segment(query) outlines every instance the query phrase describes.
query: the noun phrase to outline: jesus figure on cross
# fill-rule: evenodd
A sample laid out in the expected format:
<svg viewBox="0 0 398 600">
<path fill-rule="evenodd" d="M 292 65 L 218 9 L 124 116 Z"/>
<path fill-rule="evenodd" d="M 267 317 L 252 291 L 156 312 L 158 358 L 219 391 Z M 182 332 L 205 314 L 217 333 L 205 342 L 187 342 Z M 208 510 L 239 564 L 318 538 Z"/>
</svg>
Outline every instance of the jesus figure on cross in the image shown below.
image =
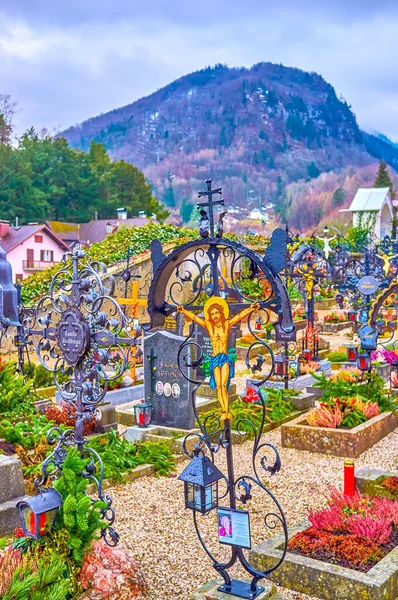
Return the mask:
<svg viewBox="0 0 398 600">
<path fill-rule="evenodd" d="M 189 320 L 206 329 L 210 338 L 212 346 L 212 355 L 210 359 L 210 379 L 209 384 L 212 389 L 217 389 L 218 399 L 222 408 L 221 420 L 231 419 L 231 414 L 229 411 L 229 403 L 228 388 L 234 375 L 234 365 L 232 360 L 228 353 L 227 346 L 228 335 L 231 328 L 247 317 L 253 312 L 260 309 L 260 304 L 256 302 L 233 317 L 229 318 L 229 307 L 226 301 L 219 297 L 213 297 L 208 300 L 204 307 L 204 319 L 187 310 L 181 305 L 177 308 L 178 312 L 182 314 Z"/>
</svg>

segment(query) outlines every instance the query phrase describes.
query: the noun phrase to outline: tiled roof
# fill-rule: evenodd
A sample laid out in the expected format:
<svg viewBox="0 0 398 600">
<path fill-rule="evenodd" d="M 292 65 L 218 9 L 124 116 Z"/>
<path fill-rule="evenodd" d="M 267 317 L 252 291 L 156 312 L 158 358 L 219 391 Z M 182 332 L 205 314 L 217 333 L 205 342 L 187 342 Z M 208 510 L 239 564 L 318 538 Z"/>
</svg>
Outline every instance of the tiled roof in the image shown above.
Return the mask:
<svg viewBox="0 0 398 600">
<path fill-rule="evenodd" d="M 72 242 L 79 241 L 85 244 L 90 244 L 101 241 L 107 236 L 107 225 L 112 225 L 115 231 L 120 227 L 125 227 L 130 228 L 143 226 L 149 223 L 150 219 L 139 217 L 125 219 L 108 219 L 94 220 L 87 223 L 76 224 L 72 223 L 65 223 L 53 221 L 48 221 L 47 224 L 54 229 L 59 237 L 66 241 Z"/>
<path fill-rule="evenodd" d="M 0 239 L 0 245 L 6 253 L 25 241 L 33 235 L 42 231 L 48 235 L 62 247 L 66 250 L 70 250 L 65 242 L 61 239 L 46 225 L 27 225 L 16 228 L 11 227 L 7 235 Z"/>
</svg>

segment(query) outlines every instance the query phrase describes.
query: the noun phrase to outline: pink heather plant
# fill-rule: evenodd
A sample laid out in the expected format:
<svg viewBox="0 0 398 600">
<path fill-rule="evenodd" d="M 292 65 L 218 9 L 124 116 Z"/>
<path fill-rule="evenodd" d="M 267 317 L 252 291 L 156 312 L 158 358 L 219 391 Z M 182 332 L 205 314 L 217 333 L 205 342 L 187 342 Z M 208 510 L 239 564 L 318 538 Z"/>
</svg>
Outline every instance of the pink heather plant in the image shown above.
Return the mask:
<svg viewBox="0 0 398 600">
<path fill-rule="evenodd" d="M 348 531 L 353 534 L 357 535 L 359 537 L 372 540 L 378 545 L 386 544 L 390 538 L 392 531 L 391 521 L 387 518 L 378 515 L 377 518 L 370 516 L 354 515 L 350 517 L 348 524 Z"/>
<path fill-rule="evenodd" d="M 371 498 L 356 491 L 353 497 L 345 496 L 338 488 L 331 487 L 327 506 L 321 510 L 309 512 L 309 521 L 316 530 L 337 534 L 350 533 L 364 539 L 369 539 L 380 545 L 385 544 L 390 538 L 392 531 L 392 527 L 398 525 L 398 502 L 380 497 Z"/>
<path fill-rule="evenodd" d="M 20 550 L 12 549 L 10 545 L 6 550 L 3 556 L 0 556 L 0 599 L 5 594 L 13 578 L 15 571 L 22 566 L 24 562 L 24 558 Z"/>
<path fill-rule="evenodd" d="M 376 517 L 382 516 L 389 520 L 396 528 L 398 525 L 398 502 L 396 501 L 381 497 L 376 497 L 372 499 L 374 507 L 372 510 L 372 514 Z"/>
<path fill-rule="evenodd" d="M 310 511 L 308 519 L 313 527 L 319 530 L 332 533 L 339 532 L 347 531 L 347 523 L 346 525 L 347 518 L 339 506 L 335 505 L 330 505 L 325 508 L 317 512 Z"/>
</svg>

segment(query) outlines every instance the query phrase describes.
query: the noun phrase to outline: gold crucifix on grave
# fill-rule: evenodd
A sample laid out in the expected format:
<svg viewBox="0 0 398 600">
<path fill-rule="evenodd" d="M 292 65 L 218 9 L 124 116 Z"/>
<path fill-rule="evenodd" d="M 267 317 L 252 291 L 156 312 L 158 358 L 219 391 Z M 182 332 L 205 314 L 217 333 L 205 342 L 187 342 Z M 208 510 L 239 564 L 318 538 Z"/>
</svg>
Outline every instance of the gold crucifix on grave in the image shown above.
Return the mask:
<svg viewBox="0 0 398 600">
<path fill-rule="evenodd" d="M 135 321 L 138 317 L 138 311 L 139 307 L 143 306 L 147 306 L 147 298 L 139 298 L 139 282 L 135 280 L 131 281 L 132 287 L 132 292 L 130 298 L 117 298 L 117 302 L 121 305 L 130 306 L 131 308 L 131 316 Z M 132 363 L 130 366 L 130 374 L 133 380 L 136 381 L 136 357 L 132 355 Z"/>
</svg>

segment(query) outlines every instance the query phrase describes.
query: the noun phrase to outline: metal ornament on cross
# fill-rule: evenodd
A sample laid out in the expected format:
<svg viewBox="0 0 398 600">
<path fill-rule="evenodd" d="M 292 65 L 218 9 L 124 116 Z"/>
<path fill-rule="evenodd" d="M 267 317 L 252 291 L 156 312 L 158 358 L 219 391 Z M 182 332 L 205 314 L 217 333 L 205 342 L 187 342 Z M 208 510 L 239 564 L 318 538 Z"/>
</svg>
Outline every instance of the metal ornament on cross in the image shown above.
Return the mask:
<svg viewBox="0 0 398 600">
<path fill-rule="evenodd" d="M 42 365 L 53 374 L 56 388 L 70 412 L 75 414 L 75 427 L 63 431 L 58 427 L 53 427 L 47 434 L 48 443 L 54 448 L 41 465 L 41 477 L 34 481 L 39 493 L 50 483 L 61 476 L 67 450 L 70 446 L 76 446 L 82 457 L 87 458 L 87 464 L 81 476 L 96 484 L 98 498 L 107 505 L 101 512 L 104 524 L 101 534 L 107 544 L 114 547 L 118 542 L 119 536 L 112 526 L 115 519 L 111 496 L 104 493 L 103 484 L 104 469 L 102 461 L 97 452 L 90 448 L 88 440 L 84 433 L 84 424 L 92 416 L 100 418 L 99 405 L 105 397 L 110 382 L 122 376 L 129 362 L 131 348 L 137 347 L 137 337 L 129 334 L 129 322 L 113 295 L 115 284 L 114 278 L 108 273 L 105 265 L 98 261 L 86 262 L 84 250 L 77 249 L 65 255 L 63 264 L 51 281 L 49 294 L 40 300 L 35 310 L 25 310 L 22 327 L 25 344 L 35 342 L 35 351 Z"/>
<path fill-rule="evenodd" d="M 198 191 L 198 198 L 204 197 L 208 198 L 207 202 L 197 202 L 197 208 L 202 208 L 201 215 L 203 221 L 205 221 L 208 215 L 210 230 L 210 237 L 214 238 L 215 234 L 214 223 L 214 207 L 218 205 L 224 206 L 224 199 L 218 200 L 213 200 L 213 195 L 222 195 L 222 188 L 212 189 L 212 179 L 206 179 L 207 191 Z M 206 228 L 201 229 L 201 233 L 202 237 L 207 237 L 205 234 Z M 204 209 L 208 208 L 208 214 Z"/>
<path fill-rule="evenodd" d="M 220 215 L 216 233 L 214 222 L 214 206 L 225 204 L 223 200 L 213 200 L 214 195 L 221 195 L 221 188 L 212 189 L 211 180 L 206 180 L 207 191 L 199 192 L 199 197 L 207 197 L 209 201 L 197 204 L 202 210 L 200 228 L 201 238 L 185 243 L 166 256 L 158 239 L 151 243 L 153 271 L 154 275 L 148 297 L 148 310 L 150 321 L 145 330 L 164 327 L 166 319 L 177 312 L 191 324 L 189 334 L 179 347 L 177 363 L 183 377 L 192 384 L 191 400 L 199 431 L 187 433 L 183 446 L 191 461 L 181 476 L 184 486 L 185 506 L 192 511 L 196 531 L 203 548 L 212 561 L 214 568 L 224 581 L 219 590 L 227 594 L 252 600 L 260 595 L 264 589 L 258 583 L 281 564 L 287 550 L 288 532 L 282 507 L 263 482 L 264 469 L 269 475 L 279 472 L 281 462 L 277 449 L 262 439 L 266 410 L 261 387 L 274 372 L 275 360 L 272 349 L 254 323 L 261 316 L 264 325 L 270 322 L 270 313 L 274 314 L 279 337 L 289 340 L 294 339 L 295 331 L 289 297 L 280 275 L 285 266 L 287 233 L 282 229 L 275 230 L 263 255 L 237 242 L 223 238 L 222 221 L 224 213 Z M 266 528 L 278 524 L 282 530 L 281 555 L 275 564 L 261 571 L 252 566 L 244 554 L 244 546 L 237 540 L 230 541 L 231 556 L 225 561 L 220 561 L 208 548 L 201 534 L 201 522 L 209 512 L 227 510 L 248 520 L 250 511 L 238 511 L 238 502 L 247 505 L 258 492 L 264 493 L 273 507 L 264 507 Z M 233 349 L 228 348 L 228 336 L 232 327 L 246 318 L 249 331 L 255 340 L 247 350 L 246 363 L 257 379 L 258 404 L 263 415 L 262 423 L 258 428 L 249 423 L 254 439 L 251 474 L 235 476 L 232 440 L 232 420 L 234 429 L 244 436 L 242 423 L 234 417 L 230 409 L 228 388 L 233 377 Z M 222 411 L 203 419 L 197 410 L 195 395 L 206 379 L 216 394 Z M 250 583 L 231 578 L 230 569 L 239 562 L 251 578 Z M 196 326 L 210 339 L 211 349 L 210 356 L 194 334 Z M 214 465 L 218 454 L 226 452 L 225 474 Z M 251 296 L 253 283 L 261 286 L 261 298 Z"/>
</svg>

